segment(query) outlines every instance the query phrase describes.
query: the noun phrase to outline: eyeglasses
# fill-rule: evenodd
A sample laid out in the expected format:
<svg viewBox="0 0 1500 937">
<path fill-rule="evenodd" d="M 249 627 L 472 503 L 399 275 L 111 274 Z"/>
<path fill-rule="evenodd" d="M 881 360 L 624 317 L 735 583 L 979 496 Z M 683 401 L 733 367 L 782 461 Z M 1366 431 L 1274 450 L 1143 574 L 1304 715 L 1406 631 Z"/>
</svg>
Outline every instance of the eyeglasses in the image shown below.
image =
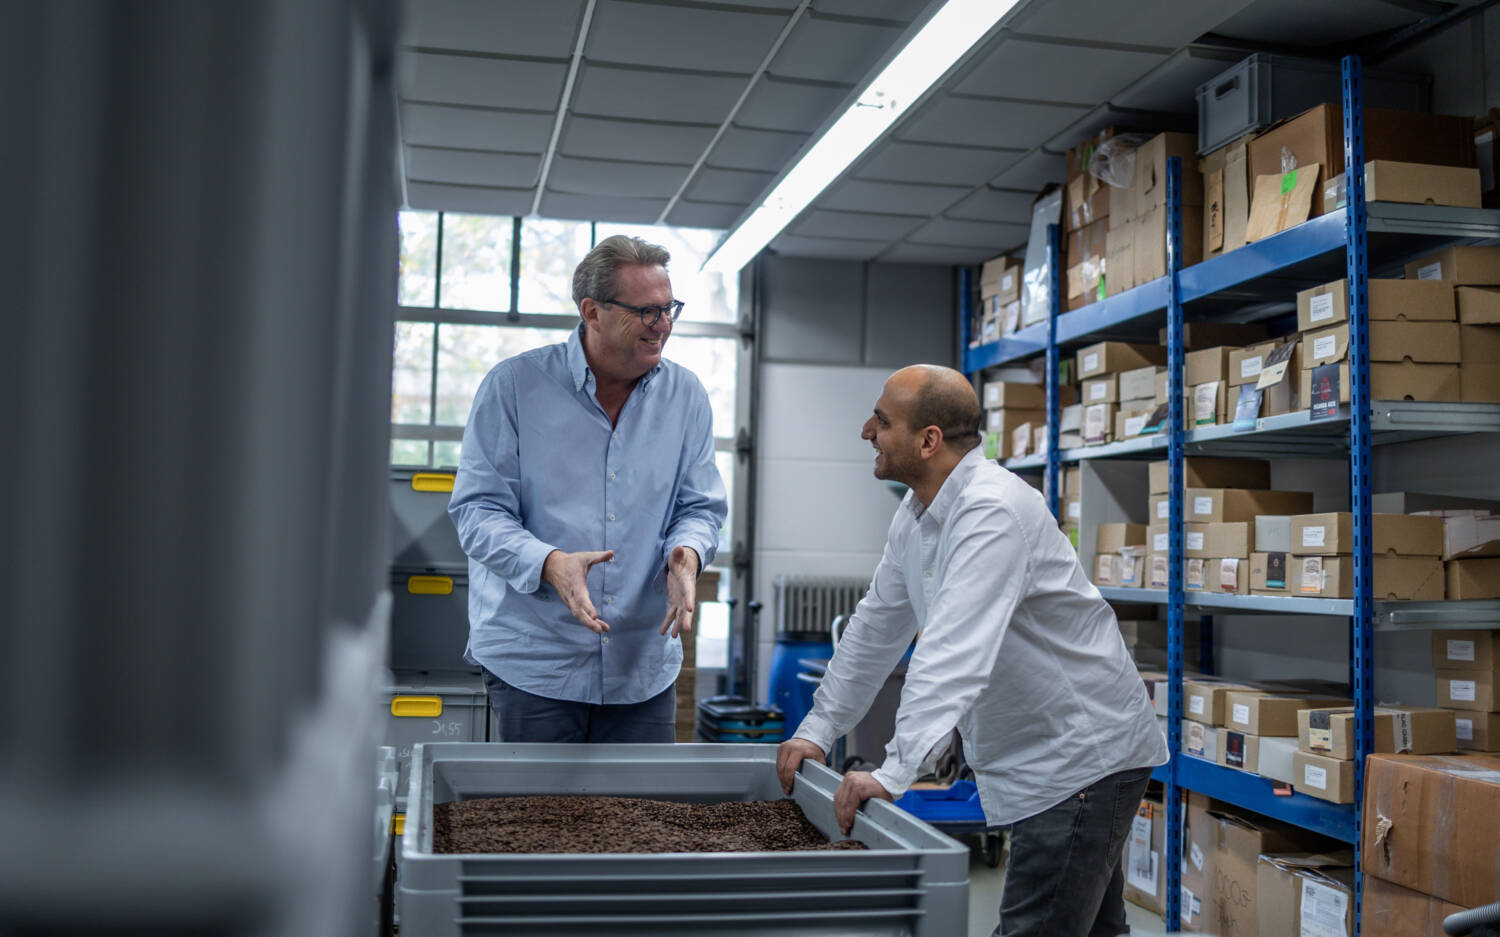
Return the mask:
<svg viewBox="0 0 1500 937">
<path fill-rule="evenodd" d="M 649 328 L 654 327 L 664 315 L 670 324 L 679 317 L 684 306 L 683 302 L 675 300 L 663 305 L 634 306 L 611 299 L 600 301 L 619 306 L 637 314 L 640 318 L 644 327 Z"/>
</svg>

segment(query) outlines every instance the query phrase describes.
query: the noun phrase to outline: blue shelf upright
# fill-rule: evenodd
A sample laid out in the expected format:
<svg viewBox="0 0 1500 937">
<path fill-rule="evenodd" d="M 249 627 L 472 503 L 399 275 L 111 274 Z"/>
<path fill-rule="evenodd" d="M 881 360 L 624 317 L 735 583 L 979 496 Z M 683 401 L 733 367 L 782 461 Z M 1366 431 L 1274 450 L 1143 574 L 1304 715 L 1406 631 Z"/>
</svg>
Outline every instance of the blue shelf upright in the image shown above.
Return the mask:
<svg viewBox="0 0 1500 937">
<path fill-rule="evenodd" d="M 958 280 L 961 360 L 967 361 L 970 351 L 970 343 L 973 338 L 972 323 L 974 307 L 974 272 L 972 267 L 960 267 Z M 973 373 L 971 369 L 965 367 L 965 373 Z"/>
<path fill-rule="evenodd" d="M 1169 501 L 1168 642 L 1168 728 L 1169 759 L 1164 796 L 1166 812 L 1166 842 L 1164 860 L 1167 869 L 1166 928 L 1173 933 L 1181 929 L 1181 862 L 1182 822 L 1181 791 L 1178 785 L 1179 753 L 1182 749 L 1181 726 L 1183 715 L 1183 638 L 1184 584 L 1183 579 L 1184 527 L 1183 506 L 1184 486 L 1183 448 L 1184 444 L 1183 383 L 1184 379 L 1183 318 L 1179 285 L 1181 262 L 1181 160 L 1174 156 L 1167 162 L 1167 250 L 1168 408 L 1167 414 Z"/>
<path fill-rule="evenodd" d="M 1047 443 L 1044 490 L 1048 506 L 1054 517 L 1061 519 L 1058 475 L 1060 459 L 1059 354 L 1057 343 L 1057 324 L 1061 309 L 1062 286 L 1061 257 L 1061 230 L 1057 224 L 1048 225 L 1047 253 L 1049 269 L 1049 313 L 1047 321 L 1046 358 L 1046 372 Z"/>
</svg>

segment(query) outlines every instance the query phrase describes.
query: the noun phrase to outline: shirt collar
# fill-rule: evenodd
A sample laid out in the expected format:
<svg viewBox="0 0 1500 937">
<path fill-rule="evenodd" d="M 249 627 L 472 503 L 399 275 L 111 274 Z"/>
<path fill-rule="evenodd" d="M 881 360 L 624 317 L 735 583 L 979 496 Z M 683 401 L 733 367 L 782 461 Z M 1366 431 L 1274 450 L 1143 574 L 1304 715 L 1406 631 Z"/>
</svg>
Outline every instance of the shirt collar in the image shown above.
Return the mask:
<svg viewBox="0 0 1500 937">
<path fill-rule="evenodd" d="M 582 343 L 582 336 L 586 323 L 580 321 L 578 327 L 574 329 L 568 338 L 566 356 L 570 372 L 575 388 L 575 392 L 582 390 L 591 374 Z M 640 378 L 636 385 L 637 389 L 644 390 L 650 383 L 652 379 L 664 366 L 660 362 Z"/>
<path fill-rule="evenodd" d="M 982 444 L 968 451 L 944 481 L 931 505 L 925 508 L 913 492 L 909 493 L 907 505 L 915 517 L 920 520 L 925 514 L 931 514 L 933 521 L 941 527 L 959 495 L 966 486 L 969 478 L 980 464 L 985 461 Z"/>
</svg>

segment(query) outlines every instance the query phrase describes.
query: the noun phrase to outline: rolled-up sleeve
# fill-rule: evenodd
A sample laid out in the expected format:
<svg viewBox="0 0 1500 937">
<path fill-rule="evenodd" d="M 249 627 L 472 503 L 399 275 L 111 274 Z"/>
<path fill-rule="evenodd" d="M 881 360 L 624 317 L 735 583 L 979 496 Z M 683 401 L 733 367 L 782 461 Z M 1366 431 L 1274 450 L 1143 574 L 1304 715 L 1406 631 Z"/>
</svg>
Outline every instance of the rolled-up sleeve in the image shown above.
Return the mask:
<svg viewBox="0 0 1500 937">
<path fill-rule="evenodd" d="M 466 555 L 498 574 L 515 591 L 532 594 L 539 588 L 544 560 L 555 548 L 526 530 L 521 505 L 521 482 L 514 369 L 504 362 L 486 376 L 477 392 L 463 436 L 459 468 L 448 510 Z"/>
<path fill-rule="evenodd" d="M 693 377 L 694 393 L 692 414 L 685 432 L 675 499 L 663 549 L 662 563 L 666 565 L 673 549 L 679 545 L 691 547 L 699 556 L 700 570 L 707 567 L 715 557 L 720 533 L 727 517 L 728 509 L 725 488 L 716 464 L 711 412 L 706 392 Z"/>
</svg>

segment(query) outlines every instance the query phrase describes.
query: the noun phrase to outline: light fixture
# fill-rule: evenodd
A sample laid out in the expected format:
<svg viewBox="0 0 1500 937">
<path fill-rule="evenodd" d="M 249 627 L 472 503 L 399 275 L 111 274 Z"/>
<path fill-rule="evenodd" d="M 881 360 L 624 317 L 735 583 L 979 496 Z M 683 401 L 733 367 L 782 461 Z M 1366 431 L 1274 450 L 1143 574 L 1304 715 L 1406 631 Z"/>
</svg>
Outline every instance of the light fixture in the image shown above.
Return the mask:
<svg viewBox="0 0 1500 937">
<path fill-rule="evenodd" d="M 704 264 L 704 269 L 732 274 L 742 268 L 854 161 L 998 22 L 1019 0 L 948 0 L 870 84 L 817 142 L 773 188 L 761 204 L 722 242 Z"/>
</svg>

